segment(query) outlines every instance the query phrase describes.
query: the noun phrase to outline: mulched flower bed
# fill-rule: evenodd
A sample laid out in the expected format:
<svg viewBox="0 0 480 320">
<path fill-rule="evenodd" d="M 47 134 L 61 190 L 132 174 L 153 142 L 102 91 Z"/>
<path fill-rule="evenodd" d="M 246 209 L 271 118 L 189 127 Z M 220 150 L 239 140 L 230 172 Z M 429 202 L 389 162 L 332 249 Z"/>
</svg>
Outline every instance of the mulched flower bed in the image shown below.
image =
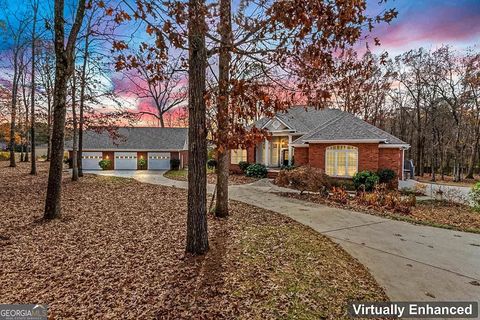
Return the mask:
<svg viewBox="0 0 480 320">
<path fill-rule="evenodd" d="M 387 300 L 385 293 L 361 264 L 324 236 L 283 216 L 258 208 L 235 202 L 231 202 L 231 216 L 227 219 L 208 218 L 211 250 L 203 257 L 185 257 L 184 252 L 186 213 L 186 191 L 175 188 L 143 184 L 134 180 L 110 177 L 88 176 L 73 184 L 67 176 L 63 182 L 63 213 L 61 218 L 48 222 L 41 220 L 46 188 L 46 163 L 39 163 L 39 176 L 28 176 L 29 164 L 20 164 L 18 168 L 7 168 L 7 163 L 0 161 L 0 179 L 2 188 L 0 194 L 0 303 L 47 303 L 51 319 L 320 319 L 345 319 L 347 302 L 353 300 L 369 301 Z"/>
<path fill-rule="evenodd" d="M 378 208 L 367 207 L 359 203 L 353 199 L 346 203 L 339 203 L 328 199 L 318 194 L 278 193 L 282 196 L 340 208 L 347 209 L 384 217 L 416 223 L 468 232 L 480 233 L 480 213 L 467 206 L 444 201 L 420 201 L 412 208 L 410 213 L 406 214 L 397 213 L 390 210 L 382 210 Z"/>
</svg>

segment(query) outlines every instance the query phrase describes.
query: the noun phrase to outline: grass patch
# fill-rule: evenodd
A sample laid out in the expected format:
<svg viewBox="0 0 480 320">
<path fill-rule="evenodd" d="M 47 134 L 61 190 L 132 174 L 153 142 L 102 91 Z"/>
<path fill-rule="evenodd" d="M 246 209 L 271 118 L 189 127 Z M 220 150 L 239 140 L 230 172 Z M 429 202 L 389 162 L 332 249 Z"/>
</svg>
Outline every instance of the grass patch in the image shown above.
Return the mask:
<svg viewBox="0 0 480 320">
<path fill-rule="evenodd" d="M 170 179 L 181 181 L 187 181 L 187 179 L 188 171 L 185 169 L 181 169 L 177 170 L 170 170 L 165 173 L 164 176 Z"/>
</svg>

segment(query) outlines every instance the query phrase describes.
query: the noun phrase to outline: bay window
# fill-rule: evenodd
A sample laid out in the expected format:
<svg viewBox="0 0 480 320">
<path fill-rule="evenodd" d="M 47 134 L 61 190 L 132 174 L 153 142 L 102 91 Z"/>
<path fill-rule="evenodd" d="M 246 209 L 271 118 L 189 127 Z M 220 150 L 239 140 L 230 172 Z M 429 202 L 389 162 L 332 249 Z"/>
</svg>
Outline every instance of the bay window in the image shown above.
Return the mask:
<svg viewBox="0 0 480 320">
<path fill-rule="evenodd" d="M 326 174 L 331 176 L 338 177 L 352 177 L 358 170 L 358 150 L 356 147 L 345 145 L 337 145 L 333 146 L 327 147 L 326 152 L 325 170 Z"/>
</svg>

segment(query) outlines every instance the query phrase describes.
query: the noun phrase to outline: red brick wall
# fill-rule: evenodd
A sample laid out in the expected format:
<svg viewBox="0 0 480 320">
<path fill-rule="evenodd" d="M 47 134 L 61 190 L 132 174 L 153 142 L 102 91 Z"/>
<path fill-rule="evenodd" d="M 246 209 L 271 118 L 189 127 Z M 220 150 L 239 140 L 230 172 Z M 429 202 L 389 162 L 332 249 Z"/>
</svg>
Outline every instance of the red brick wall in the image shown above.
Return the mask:
<svg viewBox="0 0 480 320">
<path fill-rule="evenodd" d="M 147 152 L 137 152 L 137 170 L 144 170 L 148 170 L 148 156 Z M 145 159 L 147 163 L 146 162 L 146 167 L 145 169 L 141 169 L 140 165 L 139 163 L 140 159 Z"/>
<path fill-rule="evenodd" d="M 397 178 L 401 179 L 402 175 L 402 152 L 400 149 L 390 148 L 380 148 L 379 151 L 380 152 L 379 156 L 378 169 L 388 168 L 393 170 L 397 173 Z"/>
<path fill-rule="evenodd" d="M 297 147 L 299 148 L 294 148 L 294 165 L 299 166 L 308 164 L 309 160 L 309 148 L 307 147 Z"/>
<path fill-rule="evenodd" d="M 114 170 L 115 168 L 114 163 L 115 165 L 115 161 L 114 152 L 109 151 L 105 151 L 103 152 L 102 153 L 102 158 L 106 160 L 110 160 L 110 164 L 107 168 L 107 170 Z"/>
<path fill-rule="evenodd" d="M 358 167 L 358 171 L 369 170 L 375 171 L 378 169 L 379 159 L 379 151 L 378 144 L 374 143 L 365 143 L 363 144 L 354 143 L 350 144 L 344 144 L 347 145 L 353 146 L 358 148 L 358 160 L 359 158 Z M 325 170 L 325 158 L 326 148 L 333 145 L 344 145 L 336 143 L 324 144 L 310 143 L 309 148 L 308 157 L 310 165 Z M 297 149 L 295 152 L 295 162 L 297 162 Z"/>
</svg>

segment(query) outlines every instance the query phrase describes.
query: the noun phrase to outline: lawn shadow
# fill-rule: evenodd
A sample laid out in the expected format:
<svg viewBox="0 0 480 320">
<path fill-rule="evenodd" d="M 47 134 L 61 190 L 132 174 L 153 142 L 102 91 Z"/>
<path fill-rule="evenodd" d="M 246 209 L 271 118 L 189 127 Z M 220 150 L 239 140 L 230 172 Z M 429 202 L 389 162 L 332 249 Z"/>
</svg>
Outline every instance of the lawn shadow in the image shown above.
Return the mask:
<svg viewBox="0 0 480 320">
<path fill-rule="evenodd" d="M 232 302 L 230 299 L 228 308 L 225 308 L 225 294 L 228 294 L 225 284 L 225 278 L 228 267 L 228 244 L 230 243 L 232 231 L 228 219 L 218 219 L 214 218 L 209 220 L 209 243 L 210 249 L 205 255 L 199 256 L 185 256 L 181 258 L 177 269 L 169 280 L 169 289 L 163 300 L 163 308 L 156 313 L 156 319 L 190 319 L 193 317 L 196 319 L 222 319 L 235 317 L 231 314 L 232 306 Z"/>
</svg>

